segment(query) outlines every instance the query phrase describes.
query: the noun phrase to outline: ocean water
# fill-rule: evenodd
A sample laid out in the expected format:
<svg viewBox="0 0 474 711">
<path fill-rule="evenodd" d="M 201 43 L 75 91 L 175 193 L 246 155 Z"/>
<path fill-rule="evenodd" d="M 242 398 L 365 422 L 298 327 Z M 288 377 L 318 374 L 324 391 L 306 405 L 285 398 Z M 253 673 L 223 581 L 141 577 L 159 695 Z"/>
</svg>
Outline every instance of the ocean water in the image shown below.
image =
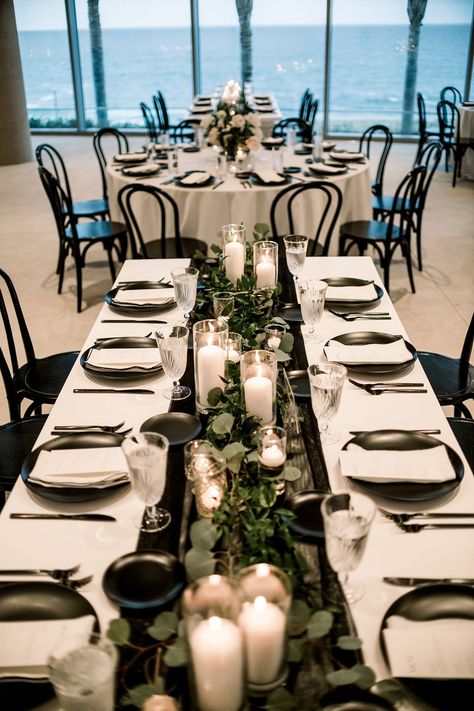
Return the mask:
<svg viewBox="0 0 474 711">
<path fill-rule="evenodd" d="M 395 131 L 399 125 L 402 106 L 408 32 L 407 26 L 381 25 L 377 26 L 335 26 L 333 32 L 330 104 L 331 130 L 358 130 L 376 121 L 382 121 Z M 141 101 L 151 102 L 151 96 L 160 88 L 164 93 L 174 122 L 184 117 L 192 96 L 191 42 L 189 30 L 180 28 L 103 30 L 104 61 L 109 122 L 118 125 L 143 125 L 137 104 Z M 273 92 L 285 116 L 295 114 L 303 90 L 308 86 L 322 100 L 324 73 L 324 27 L 292 27 L 255 27 L 253 33 L 253 87 L 255 93 Z M 74 118 L 74 102 L 66 31 L 32 31 L 19 33 L 29 116 L 48 120 Z M 430 120 L 434 121 L 440 89 L 446 85 L 464 86 L 470 25 L 427 25 L 422 27 L 418 61 L 417 89 L 424 95 Z M 201 28 L 202 93 L 210 93 L 217 86 L 240 76 L 240 61 L 238 28 Z M 87 118 L 95 122 L 95 103 L 88 32 L 82 29 L 80 36 L 82 75 Z"/>
</svg>

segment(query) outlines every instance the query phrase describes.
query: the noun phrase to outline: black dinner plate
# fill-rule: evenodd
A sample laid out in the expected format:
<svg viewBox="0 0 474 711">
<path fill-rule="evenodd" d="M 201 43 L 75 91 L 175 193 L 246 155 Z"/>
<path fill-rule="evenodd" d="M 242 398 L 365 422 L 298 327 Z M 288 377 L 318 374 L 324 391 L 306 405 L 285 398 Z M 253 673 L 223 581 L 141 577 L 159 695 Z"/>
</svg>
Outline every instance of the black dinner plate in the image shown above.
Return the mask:
<svg viewBox="0 0 474 711">
<path fill-rule="evenodd" d="M 80 449 L 102 447 L 116 447 L 121 445 L 123 438 L 120 434 L 98 432 L 96 433 L 74 433 L 60 435 L 34 449 L 25 459 L 22 465 L 21 476 L 26 486 L 37 495 L 49 500 L 65 503 L 76 503 L 85 502 L 105 497 L 128 485 L 128 482 L 120 482 L 104 488 L 94 487 L 48 487 L 29 481 L 29 475 L 33 469 L 40 451 L 43 450 L 50 451 L 58 449 Z"/>
<path fill-rule="evenodd" d="M 458 487 L 464 475 L 464 466 L 458 454 L 449 445 L 444 445 L 455 474 L 455 478 L 444 482 L 427 484 L 404 482 L 384 483 L 368 482 L 353 478 L 352 482 L 360 488 L 372 494 L 400 501 L 427 501 L 443 497 Z M 381 450 L 404 451 L 433 448 L 443 443 L 440 440 L 426 434 L 401 430 L 377 430 L 357 435 L 344 444 L 342 449 L 347 450 L 350 443 L 369 450 Z"/>
<path fill-rule="evenodd" d="M 130 164 L 137 164 L 147 161 L 148 155 L 146 151 L 133 151 L 128 154 L 122 154 L 120 158 L 119 155 L 114 156 L 113 161 L 117 163 Z"/>
<path fill-rule="evenodd" d="M 306 542 L 313 542 L 324 538 L 324 527 L 320 508 L 323 500 L 329 494 L 311 489 L 308 489 L 294 494 L 286 503 L 286 507 L 294 513 L 295 518 L 290 520 L 289 524 L 289 528 Z"/>
<path fill-rule="evenodd" d="M 93 615 L 95 619 L 94 631 L 99 632 L 100 628 L 96 613 L 90 602 L 78 592 L 57 583 L 49 582 L 33 582 L 8 583 L 0 588 L 0 621 L 5 622 L 37 620 L 71 619 L 87 615 Z M 26 711 L 37 708 L 41 704 L 52 698 L 54 694 L 52 686 L 47 678 L 35 679 L 20 679 L 16 677 L 5 677 L 0 679 L 0 708 L 10 711 Z"/>
<path fill-rule="evenodd" d="M 160 167 L 157 165 L 153 166 L 154 170 L 141 170 L 137 167 L 124 167 L 121 171 L 123 175 L 130 177 L 143 177 L 155 175 L 160 172 Z"/>
<path fill-rule="evenodd" d="M 193 153 L 200 152 L 200 150 L 199 146 L 183 146 L 182 151 L 188 153 Z"/>
<path fill-rule="evenodd" d="M 297 166 L 288 166 L 283 168 L 283 173 L 290 174 L 295 174 L 301 172 L 301 168 Z"/>
<path fill-rule="evenodd" d="M 370 309 L 378 306 L 384 293 L 382 288 L 375 284 L 374 285 L 377 295 L 375 299 L 369 301 L 347 300 L 342 301 L 335 299 L 326 299 L 326 303 L 332 308 L 343 311 L 350 311 Z M 325 281 L 329 286 L 338 287 L 361 286 L 366 286 L 372 282 L 367 280 L 349 277 L 331 277 L 329 278 L 323 278 L 322 281 Z"/>
<path fill-rule="evenodd" d="M 163 435 L 169 440 L 170 446 L 185 444 L 195 438 L 200 434 L 202 426 L 200 421 L 196 416 L 181 412 L 168 412 L 156 415 L 146 420 L 140 427 L 140 432 L 154 432 Z"/>
<path fill-rule="evenodd" d="M 284 303 L 279 305 L 278 306 L 275 315 L 283 319 L 288 322 L 302 323 L 303 319 L 300 305 L 297 303 Z"/>
<path fill-rule="evenodd" d="M 105 297 L 105 301 L 114 312 L 121 313 L 133 313 L 137 315 L 165 311 L 177 305 L 174 299 L 164 304 L 140 304 L 115 302 L 115 298 L 119 290 L 133 291 L 143 289 L 161 289 L 170 288 L 168 284 L 149 281 L 141 281 L 125 286 L 117 287 L 109 291 Z"/>
<path fill-rule="evenodd" d="M 272 139 L 268 138 L 264 138 L 261 140 L 261 144 L 265 149 L 270 150 L 274 148 L 279 148 L 283 146 L 285 142 L 284 137 L 277 137 Z"/>
<path fill-rule="evenodd" d="M 287 373 L 288 379 L 292 387 L 294 396 L 296 398 L 310 398 L 311 394 L 310 385 L 307 370 L 292 370 Z"/>
<path fill-rule="evenodd" d="M 179 186 L 185 188 L 191 188 L 193 189 L 198 188 L 207 187 L 215 183 L 215 177 L 211 175 L 205 181 L 198 183 L 182 183 L 182 179 L 193 173 L 197 173 L 208 172 L 206 171 L 193 170 L 195 171 L 187 171 L 183 174 L 179 175 L 174 179 L 174 183 Z"/>
<path fill-rule="evenodd" d="M 121 606 L 136 609 L 143 609 L 160 607 L 165 605 L 178 597 L 185 584 L 186 578 L 184 566 L 173 555 L 166 551 L 154 549 L 152 550 L 142 550 L 124 555 L 112 563 L 105 571 L 102 582 L 104 591 L 111 600 Z"/>
<path fill-rule="evenodd" d="M 116 369 L 94 365 L 88 362 L 89 357 L 95 346 L 91 346 L 80 355 L 80 364 L 86 373 L 94 379 L 119 380 L 138 380 L 146 378 L 161 372 L 162 368 L 161 362 L 152 367 L 132 366 L 126 369 Z M 148 348 L 154 348 L 158 351 L 155 339 L 146 337 L 117 337 L 102 341 L 98 347 L 99 349 Z"/>
<path fill-rule="evenodd" d="M 267 187 L 278 186 L 283 186 L 289 182 L 289 177 L 283 174 L 279 174 L 282 180 L 276 181 L 268 181 L 266 182 L 261 179 L 257 173 L 250 173 L 250 178 L 254 184 L 261 186 Z"/>
<path fill-rule="evenodd" d="M 294 149 L 294 154 L 297 155 L 311 155 L 312 151 L 312 149 L 310 148 L 299 147 Z"/>
<path fill-rule="evenodd" d="M 340 175 L 344 174 L 348 172 L 348 168 L 340 163 L 337 165 L 333 163 L 323 162 L 325 163 L 314 163 L 314 161 L 308 169 L 311 175 L 325 175 L 329 177 L 334 176 Z"/>
<path fill-rule="evenodd" d="M 257 107 L 257 113 L 272 113 L 275 111 L 274 110 L 273 106 L 267 106 L 263 104 L 259 104 Z"/>
<path fill-rule="evenodd" d="M 373 364 L 351 364 L 341 363 L 350 370 L 356 373 L 368 376 L 380 376 L 405 373 L 411 370 L 417 358 L 417 352 L 413 345 L 403 338 L 406 347 L 412 357 L 403 363 Z M 368 331 L 359 331 L 342 334 L 329 339 L 347 345 L 389 344 L 399 340 L 400 336 L 395 335 L 382 332 Z M 324 348 L 328 345 L 329 341 L 325 344 Z"/>
<path fill-rule="evenodd" d="M 394 614 L 415 621 L 425 621 L 446 618 L 453 618 L 474 619 L 474 587 L 452 584 L 437 584 L 418 587 L 408 592 L 396 600 L 385 613 L 380 630 L 380 642 L 383 654 L 388 665 L 387 654 L 382 635 L 382 631 L 386 626 L 386 619 Z M 474 697 L 474 680 L 464 680 L 422 679 L 402 678 L 402 683 L 406 686 L 417 696 L 427 702 L 440 711 L 450 711 L 455 708 L 468 708 L 468 705 L 462 706 L 462 699 L 467 700 Z"/>
</svg>

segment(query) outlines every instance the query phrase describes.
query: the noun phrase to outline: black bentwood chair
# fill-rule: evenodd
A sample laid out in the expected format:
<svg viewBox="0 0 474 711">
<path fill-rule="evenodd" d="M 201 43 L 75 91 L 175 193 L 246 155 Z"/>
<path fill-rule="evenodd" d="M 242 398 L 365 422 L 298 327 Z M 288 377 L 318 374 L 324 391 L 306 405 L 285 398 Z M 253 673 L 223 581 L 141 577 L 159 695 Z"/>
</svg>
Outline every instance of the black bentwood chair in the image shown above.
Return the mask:
<svg viewBox="0 0 474 711">
<path fill-rule="evenodd" d="M 311 126 L 308 122 L 296 117 L 283 119 L 275 123 L 272 129 L 272 136 L 277 138 L 286 137 L 286 132 L 288 128 L 295 128 L 296 136 L 302 141 L 307 142 L 311 142 L 312 138 Z"/>
<path fill-rule="evenodd" d="M 186 119 L 177 124 L 172 133 L 172 139 L 174 143 L 190 143 L 196 141 L 196 133 L 198 128 L 200 124 L 200 120 Z"/>
<path fill-rule="evenodd" d="M 307 121 L 308 119 L 309 111 L 312 99 L 313 99 L 313 94 L 308 87 L 304 92 L 301 98 L 298 113 L 298 117 L 302 120 Z"/>
<path fill-rule="evenodd" d="M 104 143 L 108 144 L 112 143 L 115 149 L 113 154 L 129 152 L 129 145 L 127 137 L 120 131 L 114 128 L 106 128 L 101 129 L 93 135 L 93 146 L 99 165 L 102 183 L 103 199 L 108 203 L 108 196 L 106 176 L 107 161 Z"/>
<path fill-rule="evenodd" d="M 118 193 L 118 202 L 126 223 L 130 239 L 132 254 L 132 258 L 156 258 L 191 257 L 196 250 L 207 253 L 207 243 L 194 238 L 181 236 L 179 225 L 179 214 L 177 205 L 171 196 L 159 188 L 154 186 L 137 183 L 123 186 Z M 151 240 L 146 240 L 140 225 L 139 213 L 146 198 L 155 211 L 156 216 L 152 223 L 158 227 Z M 173 230 L 173 236 L 167 238 L 167 221 L 169 217 Z M 138 198 L 137 203 L 134 198 Z"/>
<path fill-rule="evenodd" d="M 453 358 L 441 354 L 429 352 L 418 352 L 418 356 L 422 366 L 439 401 L 442 406 L 453 406 L 456 418 L 462 415 L 472 419 L 472 415 L 464 402 L 474 398 L 474 368 L 470 363 L 474 339 L 474 315 L 473 313 L 462 348 L 460 358 Z"/>
<path fill-rule="evenodd" d="M 318 199 L 318 207 L 319 221 L 313 226 L 315 231 L 314 239 L 309 239 L 308 256 L 322 255 L 327 256 L 331 237 L 339 216 L 342 204 L 342 194 L 338 186 L 328 181 L 318 181 L 305 184 L 291 185 L 281 190 L 275 197 L 272 202 L 270 214 L 270 221 L 273 237 L 295 233 L 295 217 L 300 211 L 304 211 L 304 201 Z M 316 190 L 318 195 L 313 194 Z"/>
<path fill-rule="evenodd" d="M 463 452 L 470 467 L 474 470 L 474 420 L 472 419 L 449 417 L 447 419 L 452 430 Z"/>
<path fill-rule="evenodd" d="M 158 122 L 158 126 L 161 133 L 170 133 L 175 130 L 176 126 L 171 124 L 169 119 L 169 115 L 166 102 L 163 94 L 159 89 L 156 95 L 153 96 L 153 101 Z"/>
<path fill-rule="evenodd" d="M 460 135 L 460 114 L 458 108 L 451 102 L 445 100 L 438 102 L 437 109 L 440 128 L 440 139 L 445 156 L 446 162 L 446 170 L 448 170 L 449 161 L 449 157 L 452 152 L 454 163 L 452 187 L 455 187 L 457 177 L 461 177 L 461 169 L 464 156 L 468 149 L 474 150 L 474 138 L 462 138 Z"/>
<path fill-rule="evenodd" d="M 440 136 L 439 131 L 435 132 L 427 131 L 426 110 L 425 102 L 422 94 L 418 91 L 417 96 L 417 102 L 419 125 L 419 137 L 417 153 L 415 163 L 418 163 L 418 158 L 422 151 L 425 142 L 429 140 L 440 140 Z"/>
<path fill-rule="evenodd" d="M 148 134 L 149 142 L 156 143 L 158 139 L 158 129 L 152 112 L 149 106 L 146 103 L 142 102 L 139 105 L 143 115 L 145 126 Z"/>
<path fill-rule="evenodd" d="M 440 100 L 443 101 L 447 100 L 455 104 L 462 104 L 462 95 L 460 91 L 456 87 L 452 86 L 445 86 L 440 92 Z"/>
<path fill-rule="evenodd" d="M 392 133 L 385 125 L 377 124 L 366 129 L 360 138 L 359 145 L 359 151 L 365 153 L 368 159 L 370 159 L 370 154 L 372 141 L 376 142 L 374 137 L 379 136 L 383 137 L 381 149 L 375 178 L 371 186 L 373 195 L 377 196 L 381 198 L 383 194 L 383 182 L 385 167 L 388 156 L 393 140 Z"/>
<path fill-rule="evenodd" d="M 15 421 L 20 419 L 21 405 L 24 399 L 31 401 L 25 412 L 26 417 L 34 412 L 41 413 L 41 405 L 54 403 L 78 355 L 75 351 L 56 354 L 42 358 L 37 358 L 16 290 L 12 281 L 6 272 L 0 268 L 0 313 L 2 318 L 4 338 L 7 345 L 10 367 L 9 371 L 4 357 L 1 369 L 7 395 L 10 420 Z M 19 349 L 23 352 L 26 359 L 26 364 L 19 366 Z"/>
<path fill-rule="evenodd" d="M 387 222 L 371 221 L 355 221 L 343 224 L 340 231 L 339 250 L 339 255 L 347 255 L 353 245 L 357 246 L 361 255 L 369 245 L 373 246 L 377 252 L 380 259 L 380 264 L 383 269 L 385 287 L 389 293 L 390 264 L 395 250 L 400 247 L 405 258 L 411 289 L 415 294 L 415 286 L 413 276 L 411 257 L 411 232 L 413 228 L 413 217 L 414 207 L 421 198 L 427 168 L 423 166 L 417 166 L 408 173 L 401 182 L 396 191 L 393 200 L 394 205 L 401 205 L 399 210 L 393 208 L 388 215 Z M 398 225 L 394 222 L 398 218 Z"/>
<path fill-rule="evenodd" d="M 319 103 L 319 99 L 315 98 L 312 98 L 311 102 L 310 102 L 306 121 L 309 125 L 311 134 L 311 137 L 315 131 L 316 119 Z"/>
<path fill-rule="evenodd" d="M 81 312 L 82 300 L 82 269 L 85 265 L 85 257 L 91 246 L 98 243 L 102 245 L 107 254 L 112 281 L 115 281 L 116 274 L 111 251 L 115 250 L 118 258 L 122 263 L 125 259 L 127 246 L 127 235 L 126 226 L 119 222 L 99 222 L 77 223 L 73 220 L 71 199 L 62 189 L 55 177 L 46 169 L 40 167 L 39 172 L 42 183 L 51 205 L 59 237 L 59 254 L 57 272 L 59 274 L 58 293 L 61 293 L 63 283 L 66 258 L 71 253 L 75 263 L 77 285 L 77 311 Z"/>
</svg>

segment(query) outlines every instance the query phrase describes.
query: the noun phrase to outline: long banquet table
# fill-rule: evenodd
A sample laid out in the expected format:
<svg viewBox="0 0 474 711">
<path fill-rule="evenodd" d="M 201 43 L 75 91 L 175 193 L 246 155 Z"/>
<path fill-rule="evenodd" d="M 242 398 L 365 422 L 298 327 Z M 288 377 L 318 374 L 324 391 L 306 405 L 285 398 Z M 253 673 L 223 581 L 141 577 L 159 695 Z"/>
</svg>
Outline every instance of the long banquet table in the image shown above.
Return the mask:
<svg viewBox="0 0 474 711">
<path fill-rule="evenodd" d="M 140 505 L 130 490 L 87 504 L 62 505 L 34 497 L 19 478 L 0 516 L 0 568 L 67 567 L 81 562 L 81 574 L 94 574 L 94 580 L 80 591 L 94 606 L 103 628 L 120 612 L 106 597 L 101 586 L 102 574 L 109 564 L 120 556 L 136 549 L 138 534 L 132 520 L 140 510 Z M 363 657 L 376 673 L 378 680 L 391 676 L 381 654 L 379 631 L 383 615 L 392 602 L 408 590 L 383 583 L 382 576 L 446 578 L 474 578 L 474 529 L 425 531 L 415 534 L 404 533 L 377 513 L 362 562 L 352 576 L 364 582 L 366 593 L 351 609 L 359 636 L 364 640 Z M 332 491 L 350 491 L 354 487 L 341 475 L 338 463 L 338 451 L 350 437 L 349 430 L 440 428 L 439 438 L 455 450 L 464 462 L 465 474 L 458 488 L 446 499 L 407 505 L 376 498 L 376 503 L 392 510 L 474 511 L 474 478 L 418 361 L 411 372 L 397 379 L 425 382 L 428 392 L 424 394 L 392 394 L 373 397 L 346 382 L 340 408 L 332 424 L 341 433 L 340 442 L 323 448 Z M 169 402 L 161 394 L 169 383 L 164 375 L 140 382 L 156 391 L 156 396 L 130 395 L 73 394 L 73 388 L 92 386 L 90 380 L 77 361 L 38 440 L 38 444 L 47 441 L 54 425 L 92 421 L 107 424 L 122 420 L 137 433 L 141 423 L 151 416 L 168 410 Z M 374 264 L 369 257 L 319 257 L 306 259 L 303 276 L 312 277 L 349 276 L 372 279 L 381 286 Z M 326 311 L 318 327 L 325 341 L 339 334 L 360 330 L 382 331 L 407 336 L 389 297 L 384 293 L 379 309 L 390 312 L 391 321 L 348 323 Z M 119 276 L 121 281 L 168 278 L 172 268 L 187 264 L 187 260 L 139 260 L 125 262 Z M 9 518 L 11 512 L 46 512 L 101 512 L 116 516 L 116 523 L 44 521 L 16 521 Z M 150 324 L 101 323 L 101 319 L 112 316 L 109 307 L 105 303 L 83 347 L 89 347 L 97 338 L 124 335 L 144 335 L 151 330 Z M 309 344 L 306 340 L 305 345 L 309 364 L 320 358 L 322 344 Z M 171 478 L 169 473 L 167 487 L 173 487 L 174 477 L 184 477 L 183 471 L 174 471 Z M 166 318 L 170 323 L 180 316 L 178 309 L 166 313 Z M 411 342 L 416 346 L 416 336 L 412 334 Z"/>
<path fill-rule="evenodd" d="M 260 111 L 259 109 L 259 105 L 254 104 L 252 110 L 256 112 L 260 119 L 260 127 L 265 137 L 271 136 L 274 123 L 282 119 L 282 114 L 275 98 L 276 97 L 268 95 L 268 104 L 263 108 L 260 104 Z M 208 111 L 204 111 L 202 104 L 197 104 L 194 102 L 192 106 L 189 107 L 189 114 L 185 117 L 189 120 L 196 121 L 201 119 L 212 111 L 210 106 Z M 196 97 L 194 98 L 198 99 L 201 97 Z"/>
</svg>

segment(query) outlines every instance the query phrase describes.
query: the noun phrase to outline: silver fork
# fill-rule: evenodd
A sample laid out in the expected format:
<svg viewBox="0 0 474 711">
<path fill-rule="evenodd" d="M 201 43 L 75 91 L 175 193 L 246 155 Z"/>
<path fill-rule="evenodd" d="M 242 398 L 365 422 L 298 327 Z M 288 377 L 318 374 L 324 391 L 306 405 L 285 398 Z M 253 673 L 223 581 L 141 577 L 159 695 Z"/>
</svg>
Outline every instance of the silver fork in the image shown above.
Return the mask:
<svg viewBox="0 0 474 711">
<path fill-rule="evenodd" d="M 82 578 L 73 580 L 71 579 L 68 580 L 63 584 L 75 590 L 83 587 L 89 583 L 93 580 L 93 575 L 89 575 Z"/>
<path fill-rule="evenodd" d="M 54 431 L 62 431 L 60 432 L 83 430 L 98 430 L 106 432 L 116 432 L 125 424 L 125 420 L 115 425 L 57 425 L 53 427 Z"/>
<path fill-rule="evenodd" d="M 64 584 L 67 581 L 76 573 L 80 570 L 80 564 L 67 569 L 6 569 L 0 570 L 0 576 L 6 575 L 10 576 L 21 575 L 46 576 L 58 580 Z"/>
<path fill-rule="evenodd" d="M 453 529 L 474 528 L 474 521 L 471 523 L 435 523 L 411 524 L 397 523 L 396 525 L 404 532 L 413 533 L 417 533 L 423 530 L 436 529 Z"/>
<path fill-rule="evenodd" d="M 424 388 L 424 383 L 415 383 L 401 382 L 385 383 L 381 382 L 377 383 L 368 383 L 370 384 L 361 383 L 348 377 L 348 381 L 355 386 L 364 390 L 372 395 L 377 395 L 386 392 L 407 392 L 411 393 L 428 392 L 424 389 L 418 389 L 420 388 Z"/>
<path fill-rule="evenodd" d="M 133 427 L 128 428 L 121 430 L 111 430 L 107 428 L 103 427 L 95 427 L 87 429 L 81 428 L 79 429 L 64 429 L 58 428 L 51 431 L 51 435 L 78 434 L 105 433 L 115 434 L 118 435 L 125 436 L 132 431 Z"/>
<path fill-rule="evenodd" d="M 439 519 L 458 518 L 472 518 L 474 524 L 474 513 L 458 513 L 436 512 L 394 513 L 379 507 L 378 510 L 382 516 L 397 524 L 403 524 L 412 519 L 413 518 L 435 518 Z"/>
</svg>

